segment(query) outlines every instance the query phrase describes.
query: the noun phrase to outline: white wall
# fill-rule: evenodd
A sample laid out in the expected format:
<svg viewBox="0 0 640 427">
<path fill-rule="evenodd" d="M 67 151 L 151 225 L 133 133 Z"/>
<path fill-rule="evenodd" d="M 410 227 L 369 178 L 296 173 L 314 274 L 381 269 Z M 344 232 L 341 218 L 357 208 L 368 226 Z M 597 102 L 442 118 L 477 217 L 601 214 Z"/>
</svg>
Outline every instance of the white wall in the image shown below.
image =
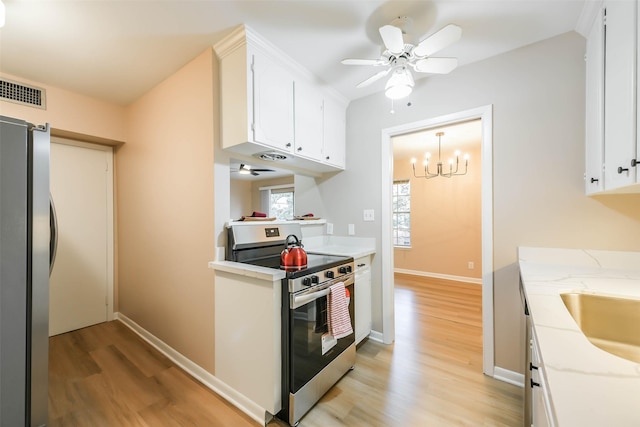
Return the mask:
<svg viewBox="0 0 640 427">
<path fill-rule="evenodd" d="M 583 190 L 584 156 L 584 38 L 573 31 L 529 46 L 460 68 L 445 76 L 430 76 L 418 82 L 412 96 L 395 105 L 395 115 L 390 114 L 390 101 L 381 93 L 354 101 L 349 106 L 347 120 L 347 171 L 318 181 L 323 199 L 338 201 L 331 204 L 330 217 L 337 235 L 347 235 L 347 224 L 354 222 L 358 236 L 381 238 L 380 210 L 381 206 L 381 129 L 493 104 L 494 237 L 495 365 L 508 370 L 521 372 L 524 358 L 520 302 L 518 291 L 517 247 L 521 245 L 559 247 L 640 250 L 640 194 L 587 198 Z M 376 257 L 373 264 L 373 329 L 382 331 L 381 270 L 380 258 Z M 376 222 L 362 222 L 362 209 L 375 209 Z"/>
</svg>

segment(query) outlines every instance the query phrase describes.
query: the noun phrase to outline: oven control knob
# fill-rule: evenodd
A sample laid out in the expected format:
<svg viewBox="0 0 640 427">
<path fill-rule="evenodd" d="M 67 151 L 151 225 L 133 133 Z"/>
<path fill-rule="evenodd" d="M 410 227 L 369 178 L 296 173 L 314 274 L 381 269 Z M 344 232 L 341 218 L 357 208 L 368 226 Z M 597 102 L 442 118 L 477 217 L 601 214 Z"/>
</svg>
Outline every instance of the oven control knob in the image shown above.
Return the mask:
<svg viewBox="0 0 640 427">
<path fill-rule="evenodd" d="M 311 286 L 312 282 L 312 278 L 310 277 L 306 277 L 302 279 L 302 285 L 305 286 Z"/>
<path fill-rule="evenodd" d="M 341 266 L 338 271 L 339 271 L 340 274 L 345 274 L 353 272 L 351 266 Z"/>
<path fill-rule="evenodd" d="M 334 278 L 334 272 L 332 271 L 326 271 L 325 274 L 326 277 L 329 278 Z"/>
<path fill-rule="evenodd" d="M 311 275 L 311 283 L 316 284 L 320 283 L 319 282 L 319 277 L 317 275 L 313 275 L 312 277 Z"/>
</svg>

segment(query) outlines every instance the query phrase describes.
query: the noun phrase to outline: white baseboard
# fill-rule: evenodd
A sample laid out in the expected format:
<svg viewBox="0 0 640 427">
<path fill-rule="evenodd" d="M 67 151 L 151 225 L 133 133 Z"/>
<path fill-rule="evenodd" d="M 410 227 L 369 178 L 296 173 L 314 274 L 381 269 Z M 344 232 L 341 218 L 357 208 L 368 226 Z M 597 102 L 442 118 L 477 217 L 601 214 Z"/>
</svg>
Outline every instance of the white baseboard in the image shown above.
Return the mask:
<svg viewBox="0 0 640 427">
<path fill-rule="evenodd" d="M 436 273 L 420 271 L 404 269 L 394 268 L 394 273 L 398 273 L 418 276 L 435 278 L 456 281 L 460 282 L 477 284 L 482 285 L 482 279 L 462 276 L 458 276 Z"/>
<path fill-rule="evenodd" d="M 114 317 L 125 325 L 156 349 L 189 374 L 194 378 L 226 400 L 243 412 L 262 425 L 266 425 L 267 418 L 271 418 L 265 410 L 243 395 L 177 351 L 155 336 L 122 313 L 117 312 Z"/>
<path fill-rule="evenodd" d="M 493 378 L 497 379 L 501 381 L 509 383 L 520 387 L 524 387 L 524 375 L 513 371 L 506 370 L 506 369 L 495 366 L 494 369 L 494 373 Z"/>
<path fill-rule="evenodd" d="M 383 334 L 380 332 L 372 330 L 370 333 L 369 338 L 369 340 L 376 341 L 374 342 L 384 343 L 383 340 Z"/>
</svg>

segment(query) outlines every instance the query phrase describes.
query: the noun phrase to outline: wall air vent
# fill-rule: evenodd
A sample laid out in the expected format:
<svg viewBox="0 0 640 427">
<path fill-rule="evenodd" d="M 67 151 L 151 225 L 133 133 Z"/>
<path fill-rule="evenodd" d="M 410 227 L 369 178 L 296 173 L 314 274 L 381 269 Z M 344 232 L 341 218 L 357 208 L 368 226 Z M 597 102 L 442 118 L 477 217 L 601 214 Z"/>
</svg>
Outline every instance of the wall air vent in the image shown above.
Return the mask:
<svg viewBox="0 0 640 427">
<path fill-rule="evenodd" d="M 44 89 L 4 79 L 0 79 L 0 100 L 12 102 L 37 108 L 46 109 L 46 93 Z"/>
<path fill-rule="evenodd" d="M 277 161 L 286 160 L 287 156 L 277 152 L 262 152 L 264 153 L 259 153 L 255 154 L 255 156 L 261 159 L 271 161 Z"/>
</svg>

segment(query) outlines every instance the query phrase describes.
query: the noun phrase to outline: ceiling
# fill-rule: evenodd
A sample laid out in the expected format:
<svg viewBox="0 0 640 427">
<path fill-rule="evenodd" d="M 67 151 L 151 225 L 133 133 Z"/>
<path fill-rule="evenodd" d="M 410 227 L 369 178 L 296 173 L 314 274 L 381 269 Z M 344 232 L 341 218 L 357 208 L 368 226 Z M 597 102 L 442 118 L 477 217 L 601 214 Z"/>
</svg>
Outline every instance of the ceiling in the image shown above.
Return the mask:
<svg viewBox="0 0 640 427">
<path fill-rule="evenodd" d="M 413 21 L 413 33 L 416 43 L 449 23 L 455 23 L 463 28 L 462 39 L 435 55 L 457 57 L 461 66 L 576 29 L 586 0 L 437 0 L 433 1 L 303 0 L 225 0 L 2 0 L 6 6 L 6 26 L 0 30 L 0 72 L 62 88 L 121 105 L 131 103 L 230 32 L 235 26 L 245 23 L 350 100 L 381 91 L 385 81 L 379 81 L 368 87 L 356 90 L 355 85 L 379 70 L 371 67 L 341 65 L 343 58 L 379 58 L 381 43 L 378 28 L 389 23 L 398 16 L 410 16 Z"/>
</svg>

